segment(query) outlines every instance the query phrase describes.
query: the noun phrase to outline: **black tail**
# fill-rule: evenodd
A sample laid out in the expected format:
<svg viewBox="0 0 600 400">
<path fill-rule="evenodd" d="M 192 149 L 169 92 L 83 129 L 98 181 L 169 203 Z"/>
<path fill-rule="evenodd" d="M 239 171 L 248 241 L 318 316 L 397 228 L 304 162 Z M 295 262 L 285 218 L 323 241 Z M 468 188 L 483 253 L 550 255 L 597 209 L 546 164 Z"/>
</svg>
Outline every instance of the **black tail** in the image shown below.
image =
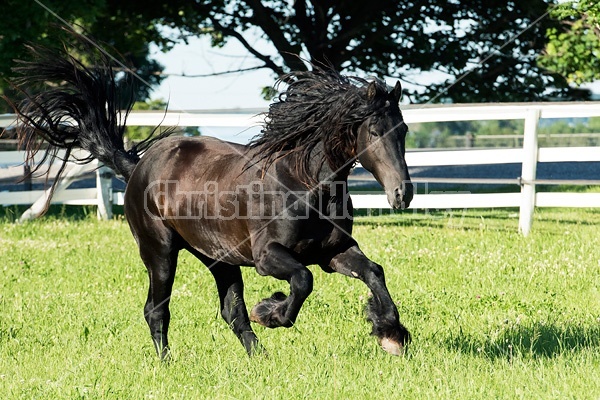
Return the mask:
<svg viewBox="0 0 600 400">
<path fill-rule="evenodd" d="M 31 61 L 17 61 L 18 66 L 13 70 L 21 76 L 13 81 L 14 86 L 25 96 L 25 100 L 18 104 L 11 102 L 19 121 L 19 139 L 27 152 L 29 160 L 44 147 L 43 142 L 47 143 L 41 161 L 33 168 L 33 172 L 37 171 L 45 161 L 53 162 L 57 157 L 63 162 L 52 187 L 56 184 L 65 168 L 66 163 L 73 150 L 79 148 L 89 151 L 92 155 L 76 161 L 83 163 L 89 163 L 95 158 L 111 168 L 128 180 L 139 158 L 139 154 L 166 134 L 148 138 L 127 152 L 124 146 L 124 134 L 126 118 L 134 103 L 133 90 L 123 90 L 130 86 L 130 73 L 116 72 L 109 57 L 102 52 L 93 52 L 89 45 L 89 57 L 93 63 L 93 67 L 87 67 L 79 60 L 70 54 L 67 46 L 57 49 L 30 47 Z M 66 151 L 65 157 L 59 156 L 61 149 Z"/>
</svg>

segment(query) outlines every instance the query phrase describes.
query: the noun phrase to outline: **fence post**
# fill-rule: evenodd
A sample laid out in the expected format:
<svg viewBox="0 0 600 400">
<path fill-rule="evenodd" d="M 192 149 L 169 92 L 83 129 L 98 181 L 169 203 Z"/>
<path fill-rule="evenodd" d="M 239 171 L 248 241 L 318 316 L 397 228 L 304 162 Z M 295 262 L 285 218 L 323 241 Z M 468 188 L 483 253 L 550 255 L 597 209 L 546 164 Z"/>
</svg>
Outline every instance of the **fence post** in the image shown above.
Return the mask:
<svg viewBox="0 0 600 400">
<path fill-rule="evenodd" d="M 24 165 L 24 175 L 23 179 L 24 189 L 26 191 L 31 191 L 32 189 L 32 184 L 31 167 L 30 165 L 27 161 Z"/>
<path fill-rule="evenodd" d="M 98 219 L 102 219 L 106 220 L 111 219 L 113 215 L 112 210 L 113 203 L 112 194 L 112 180 L 114 176 L 114 172 L 108 167 L 103 165 L 97 169 L 96 174 L 97 197 L 98 203 L 97 213 Z"/>
<path fill-rule="evenodd" d="M 540 117 L 540 109 L 528 109 L 524 123 L 523 153 L 523 157 L 521 179 L 521 200 L 519 220 L 519 232 L 526 236 L 528 235 L 532 225 L 535 205 L 535 182 L 537 165 L 538 153 L 537 128 Z"/>
</svg>

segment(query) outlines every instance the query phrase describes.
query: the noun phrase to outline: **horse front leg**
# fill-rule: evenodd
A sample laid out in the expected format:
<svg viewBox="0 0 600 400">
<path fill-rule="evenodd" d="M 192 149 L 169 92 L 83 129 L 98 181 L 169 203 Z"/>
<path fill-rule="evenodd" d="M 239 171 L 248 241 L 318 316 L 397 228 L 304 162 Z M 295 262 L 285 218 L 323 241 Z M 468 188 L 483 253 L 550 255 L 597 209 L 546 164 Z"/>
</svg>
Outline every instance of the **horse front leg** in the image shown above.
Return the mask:
<svg viewBox="0 0 600 400">
<path fill-rule="evenodd" d="M 221 314 L 223 318 L 229 325 L 243 345 L 250 356 L 257 351 L 263 350 L 259 343 L 257 338 L 251 327 L 244 299 L 243 288 L 243 281 L 240 267 L 222 263 L 212 262 L 210 270 L 214 277 L 218 289 L 220 301 Z"/>
<path fill-rule="evenodd" d="M 399 321 L 399 314 L 386 286 L 382 267 L 365 256 L 356 244 L 348 249 L 332 258 L 329 264 L 330 268 L 339 273 L 362 280 L 372 292 L 372 296 L 369 300 L 367 311 L 367 318 L 373 324 L 372 334 L 377 337 L 382 348 L 389 353 L 395 355 L 400 355 L 405 345 L 409 343 L 411 339 L 409 332 Z"/>
<path fill-rule="evenodd" d="M 289 296 L 277 291 L 269 298 L 264 299 L 253 307 L 250 316 L 250 320 L 270 328 L 282 327 L 290 327 L 294 324 L 303 303 L 313 289 L 313 277 L 311 272 L 303 265 L 292 257 L 288 249 L 278 243 L 270 243 L 257 251 L 254 258 L 258 274 L 265 276 L 272 276 L 278 279 L 288 281 L 290 285 L 290 292 Z"/>
</svg>

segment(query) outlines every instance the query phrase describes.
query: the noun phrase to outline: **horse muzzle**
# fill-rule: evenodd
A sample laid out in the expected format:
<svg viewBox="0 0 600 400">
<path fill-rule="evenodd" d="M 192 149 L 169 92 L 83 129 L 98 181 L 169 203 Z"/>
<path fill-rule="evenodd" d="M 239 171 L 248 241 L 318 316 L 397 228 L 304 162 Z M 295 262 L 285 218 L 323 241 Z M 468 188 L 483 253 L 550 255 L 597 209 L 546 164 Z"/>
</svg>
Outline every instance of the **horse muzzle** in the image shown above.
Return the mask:
<svg viewBox="0 0 600 400">
<path fill-rule="evenodd" d="M 386 192 L 388 200 L 390 206 L 394 209 L 404 209 L 408 208 L 413 198 L 413 187 L 412 183 L 408 182 L 404 182 L 401 187 L 396 187 L 392 190 Z"/>
</svg>

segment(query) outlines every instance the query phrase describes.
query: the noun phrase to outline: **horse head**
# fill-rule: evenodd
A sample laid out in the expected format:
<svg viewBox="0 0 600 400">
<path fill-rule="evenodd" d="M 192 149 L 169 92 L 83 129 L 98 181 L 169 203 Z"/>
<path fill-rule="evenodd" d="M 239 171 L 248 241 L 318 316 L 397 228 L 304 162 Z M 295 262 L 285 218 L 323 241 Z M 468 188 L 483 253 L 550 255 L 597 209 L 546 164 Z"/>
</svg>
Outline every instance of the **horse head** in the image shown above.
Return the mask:
<svg viewBox="0 0 600 400">
<path fill-rule="evenodd" d="M 366 86 L 366 99 L 373 104 L 377 111 L 357 126 L 357 158 L 364 168 L 371 172 L 379 183 L 384 187 L 390 206 L 396 209 L 407 208 L 413 197 L 413 188 L 405 159 L 405 139 L 408 129 L 398 105 L 402 89 L 399 81 L 389 93 L 381 82 L 373 81 Z"/>
</svg>

